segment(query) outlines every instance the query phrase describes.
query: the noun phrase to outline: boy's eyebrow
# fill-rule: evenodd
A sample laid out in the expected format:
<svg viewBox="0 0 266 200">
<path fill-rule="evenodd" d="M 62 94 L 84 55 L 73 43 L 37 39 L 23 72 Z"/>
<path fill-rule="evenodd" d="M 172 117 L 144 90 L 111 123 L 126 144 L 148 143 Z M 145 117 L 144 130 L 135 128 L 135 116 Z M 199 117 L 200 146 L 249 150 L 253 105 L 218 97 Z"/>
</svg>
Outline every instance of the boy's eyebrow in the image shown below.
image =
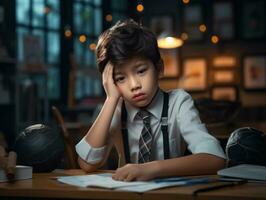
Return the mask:
<svg viewBox="0 0 266 200">
<path fill-rule="evenodd" d="M 123 73 L 122 72 L 118 70 L 114 70 L 114 75 L 118 75 Z"/>
<path fill-rule="evenodd" d="M 140 61 L 138 62 L 133 66 L 137 67 L 145 64 L 147 63 L 144 61 Z"/>
<path fill-rule="evenodd" d="M 115 72 L 114 75 L 115 76 L 123 74 L 120 72 Z"/>
<path fill-rule="evenodd" d="M 139 61 L 135 63 L 134 66 L 134 67 L 138 67 L 146 64 L 146 61 Z M 116 68 L 114 71 L 114 75 L 118 75 L 123 73 L 118 69 Z"/>
</svg>

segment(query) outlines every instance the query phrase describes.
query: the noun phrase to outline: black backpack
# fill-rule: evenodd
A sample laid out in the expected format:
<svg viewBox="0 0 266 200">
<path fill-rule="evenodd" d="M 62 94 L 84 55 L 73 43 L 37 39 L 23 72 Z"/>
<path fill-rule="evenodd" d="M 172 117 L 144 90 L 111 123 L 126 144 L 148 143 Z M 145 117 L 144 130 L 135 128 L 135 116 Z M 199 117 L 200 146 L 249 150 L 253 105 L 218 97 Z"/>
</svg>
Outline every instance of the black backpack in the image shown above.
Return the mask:
<svg viewBox="0 0 266 200">
<path fill-rule="evenodd" d="M 248 127 L 244 127 L 236 130 L 231 134 L 228 140 L 226 147 L 226 154 L 228 159 L 227 166 L 229 167 L 241 164 L 247 164 L 262 165 L 266 166 L 266 134 L 265 134 L 261 131 L 254 128 Z"/>
</svg>

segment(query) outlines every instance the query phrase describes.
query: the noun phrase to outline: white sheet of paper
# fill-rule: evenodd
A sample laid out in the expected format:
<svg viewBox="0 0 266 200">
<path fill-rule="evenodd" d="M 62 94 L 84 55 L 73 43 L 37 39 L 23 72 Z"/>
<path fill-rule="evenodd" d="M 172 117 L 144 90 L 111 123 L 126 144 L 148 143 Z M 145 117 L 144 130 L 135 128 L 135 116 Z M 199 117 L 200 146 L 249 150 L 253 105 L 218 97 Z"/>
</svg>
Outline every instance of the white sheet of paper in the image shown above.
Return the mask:
<svg viewBox="0 0 266 200">
<path fill-rule="evenodd" d="M 105 173 L 101 174 L 90 175 L 72 176 L 62 176 L 57 178 L 58 181 L 64 183 L 77 186 L 86 187 L 100 187 L 112 189 L 117 188 L 128 186 L 144 185 L 148 183 L 146 182 L 137 181 L 131 182 L 117 181 L 112 179 L 112 174 L 110 173 Z"/>
<path fill-rule="evenodd" d="M 166 179 L 162 179 L 163 181 L 164 182 L 146 181 L 135 181 L 131 182 L 117 181 L 112 179 L 112 174 L 110 173 L 105 173 L 101 174 L 88 175 L 72 176 L 65 176 L 57 177 L 58 181 L 63 183 L 81 187 L 98 187 L 110 189 L 137 192 L 144 192 L 156 189 L 167 187 L 176 186 L 180 186 L 188 184 L 190 180 L 184 179 L 186 178 L 178 177 L 168 178 L 168 180 L 173 178 L 176 180 L 167 181 L 167 177 Z"/>
<path fill-rule="evenodd" d="M 156 189 L 168 187 L 175 186 L 181 186 L 186 184 L 186 181 L 181 181 L 179 182 L 168 182 L 162 183 L 148 182 L 147 181 L 145 185 L 125 186 L 127 187 L 117 188 L 116 190 L 130 191 L 133 192 L 144 192 Z"/>
</svg>

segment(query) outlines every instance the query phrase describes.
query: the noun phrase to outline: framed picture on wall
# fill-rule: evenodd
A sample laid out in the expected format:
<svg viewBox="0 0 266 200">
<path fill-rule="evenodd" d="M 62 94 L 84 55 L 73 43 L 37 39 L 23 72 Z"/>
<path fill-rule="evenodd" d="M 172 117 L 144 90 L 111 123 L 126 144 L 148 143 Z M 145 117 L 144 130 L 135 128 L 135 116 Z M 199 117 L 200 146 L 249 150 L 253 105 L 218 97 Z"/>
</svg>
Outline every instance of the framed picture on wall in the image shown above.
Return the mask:
<svg viewBox="0 0 266 200">
<path fill-rule="evenodd" d="M 212 64 L 214 68 L 232 68 L 236 67 L 236 62 L 237 64 L 236 57 L 228 55 L 220 55 L 222 56 L 217 56 L 213 58 L 213 62 Z"/>
<path fill-rule="evenodd" d="M 207 64 L 205 59 L 203 58 L 188 58 L 183 61 L 183 71 L 182 76 L 179 82 L 180 82 L 180 87 L 182 87 L 186 90 L 191 91 L 203 91 L 207 89 Z"/>
<path fill-rule="evenodd" d="M 219 85 L 235 84 L 239 81 L 238 80 L 237 74 L 235 70 L 215 70 L 214 72 L 213 70 L 212 76 L 212 80 L 213 84 L 217 85 L 221 84 Z"/>
<path fill-rule="evenodd" d="M 243 62 L 243 83 L 244 89 L 249 90 L 265 90 L 266 88 L 266 56 L 262 56 L 258 55 L 259 56 L 250 56 L 244 57 Z"/>
<path fill-rule="evenodd" d="M 179 74 L 179 57 L 178 50 L 176 49 L 160 49 L 160 53 L 164 63 L 164 77 L 168 78 L 173 77 L 177 77 Z"/>
<path fill-rule="evenodd" d="M 211 96 L 213 100 L 217 100 L 230 101 L 237 101 L 238 97 L 238 91 L 236 87 L 232 86 L 221 86 L 217 87 L 213 87 L 211 91 Z"/>
<path fill-rule="evenodd" d="M 204 32 L 201 32 L 199 28 L 201 26 L 199 25 L 205 24 L 204 21 L 203 12 L 203 8 L 201 4 L 188 4 L 190 5 L 186 5 L 183 10 L 183 20 L 182 24 L 183 24 L 182 28 L 182 32 L 187 34 L 188 38 L 187 40 L 190 41 L 197 41 L 202 40 L 204 36 Z"/>
<path fill-rule="evenodd" d="M 242 20 L 243 18 L 242 25 L 242 34 L 243 38 L 248 39 L 252 39 L 261 38 L 265 36 L 266 29 L 265 20 L 265 1 L 263 0 L 255 0 L 253 1 L 243 1 L 242 14 L 243 15 Z"/>
<path fill-rule="evenodd" d="M 233 7 L 233 3 L 230 1 L 215 1 L 213 5 L 213 29 L 214 33 L 218 35 L 221 39 L 226 39 L 224 40 L 232 39 L 234 36 L 234 30 Z"/>
</svg>

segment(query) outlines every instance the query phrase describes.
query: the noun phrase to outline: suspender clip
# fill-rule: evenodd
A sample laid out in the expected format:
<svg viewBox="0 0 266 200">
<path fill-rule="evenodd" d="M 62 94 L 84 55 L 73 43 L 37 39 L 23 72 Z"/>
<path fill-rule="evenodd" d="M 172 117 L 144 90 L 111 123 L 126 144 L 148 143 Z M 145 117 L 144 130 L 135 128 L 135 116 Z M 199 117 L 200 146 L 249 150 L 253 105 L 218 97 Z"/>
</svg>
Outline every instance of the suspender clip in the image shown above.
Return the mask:
<svg viewBox="0 0 266 200">
<path fill-rule="evenodd" d="M 168 126 L 168 118 L 166 117 L 162 117 L 161 120 L 161 125 L 164 126 Z"/>
</svg>

